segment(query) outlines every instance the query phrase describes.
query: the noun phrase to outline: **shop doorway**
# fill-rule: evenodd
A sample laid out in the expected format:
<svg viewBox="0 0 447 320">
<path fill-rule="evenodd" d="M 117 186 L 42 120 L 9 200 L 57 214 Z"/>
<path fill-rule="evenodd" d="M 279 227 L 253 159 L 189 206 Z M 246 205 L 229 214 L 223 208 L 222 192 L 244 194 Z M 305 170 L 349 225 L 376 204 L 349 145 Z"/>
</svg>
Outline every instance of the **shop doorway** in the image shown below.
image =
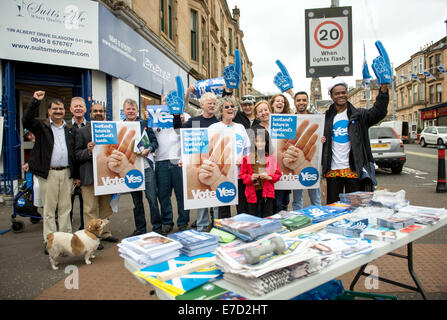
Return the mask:
<svg viewBox="0 0 447 320">
<path fill-rule="evenodd" d="M 70 111 L 70 101 L 73 96 L 73 87 L 44 86 L 21 84 L 16 84 L 16 95 L 18 103 L 18 113 L 20 121 L 18 121 L 21 141 L 22 141 L 20 153 L 21 157 L 21 166 L 28 161 L 31 151 L 35 143 L 30 139 L 30 135 L 25 136 L 25 131 L 21 120 L 26 109 L 32 99 L 34 91 L 40 90 L 45 91 L 45 97 L 40 104 L 36 117 L 41 118 L 47 118 L 48 114 L 47 115 L 48 103 L 54 98 L 59 98 L 64 102 L 65 110 L 65 120 L 67 123 L 71 121 L 72 115 Z"/>
</svg>

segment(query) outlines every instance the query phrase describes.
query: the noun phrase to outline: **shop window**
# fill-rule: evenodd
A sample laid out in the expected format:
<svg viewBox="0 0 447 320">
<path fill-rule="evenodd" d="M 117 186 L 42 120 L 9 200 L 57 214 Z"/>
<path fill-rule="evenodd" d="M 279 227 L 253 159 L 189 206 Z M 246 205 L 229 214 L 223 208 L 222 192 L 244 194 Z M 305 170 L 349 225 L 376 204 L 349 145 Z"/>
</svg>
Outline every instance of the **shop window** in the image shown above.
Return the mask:
<svg viewBox="0 0 447 320">
<path fill-rule="evenodd" d="M 173 0 L 160 0 L 160 17 L 161 31 L 168 36 L 170 40 L 174 41 L 174 10 L 175 12 L 174 4 Z"/>
<path fill-rule="evenodd" d="M 154 95 L 144 91 L 145 92 L 142 91 L 140 95 L 140 102 L 141 110 L 141 114 L 143 114 L 143 110 L 146 110 L 146 107 L 149 105 L 161 105 L 161 102 L 160 97 Z"/>
<path fill-rule="evenodd" d="M 207 55 L 206 37 L 207 33 L 206 24 L 206 20 L 204 19 L 202 19 L 201 36 L 201 47 L 202 61 L 202 65 L 206 67 Z"/>
</svg>

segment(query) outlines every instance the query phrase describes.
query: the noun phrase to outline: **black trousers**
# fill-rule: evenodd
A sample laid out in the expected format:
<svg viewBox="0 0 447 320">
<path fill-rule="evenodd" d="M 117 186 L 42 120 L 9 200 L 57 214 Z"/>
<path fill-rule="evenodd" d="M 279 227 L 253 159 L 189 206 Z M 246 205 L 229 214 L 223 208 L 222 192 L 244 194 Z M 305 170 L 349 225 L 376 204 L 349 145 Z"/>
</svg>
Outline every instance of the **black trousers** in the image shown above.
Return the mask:
<svg viewBox="0 0 447 320">
<path fill-rule="evenodd" d="M 80 213 L 80 225 L 79 230 L 84 229 L 83 209 L 83 200 L 82 196 L 81 187 L 75 187 L 74 193 L 71 196 L 71 200 L 72 208 L 70 212 L 70 220 L 72 223 L 73 217 L 73 206 L 76 195 L 79 199 Z"/>
<path fill-rule="evenodd" d="M 334 178 L 327 178 L 327 204 L 331 204 L 340 200 L 339 195 L 341 193 L 349 193 L 361 190 L 361 186 L 360 179 L 356 178 L 344 178 L 336 177 Z"/>
<path fill-rule="evenodd" d="M 361 180 L 357 178 L 343 178 L 338 177 L 334 178 L 326 178 L 327 184 L 327 204 L 331 204 L 340 200 L 339 195 L 341 193 L 349 193 L 359 191 L 373 191 L 373 187 L 371 181 L 372 180 L 367 179 Z"/>
<path fill-rule="evenodd" d="M 256 195 L 258 200 L 257 203 L 247 203 L 248 211 L 249 214 L 256 216 L 262 217 L 264 218 L 273 215 L 274 199 L 272 198 L 263 198 L 262 195 L 262 189 L 256 191 Z"/>
<path fill-rule="evenodd" d="M 244 213 L 248 213 L 248 206 L 245 194 L 245 185 L 242 180 L 243 179 L 238 179 L 238 205 L 236 205 L 237 214 Z"/>
</svg>

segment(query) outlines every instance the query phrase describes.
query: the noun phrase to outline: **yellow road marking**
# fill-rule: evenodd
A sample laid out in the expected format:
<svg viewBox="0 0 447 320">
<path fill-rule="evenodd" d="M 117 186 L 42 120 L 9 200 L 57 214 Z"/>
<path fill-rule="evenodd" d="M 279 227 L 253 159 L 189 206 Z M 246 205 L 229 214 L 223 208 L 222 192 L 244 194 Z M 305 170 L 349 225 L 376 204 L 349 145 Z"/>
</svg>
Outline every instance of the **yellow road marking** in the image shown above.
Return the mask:
<svg viewBox="0 0 447 320">
<path fill-rule="evenodd" d="M 409 151 L 405 151 L 406 154 L 410 154 L 418 156 L 425 157 L 429 158 L 438 159 L 438 156 L 436 155 L 427 154 L 423 153 Z"/>
</svg>

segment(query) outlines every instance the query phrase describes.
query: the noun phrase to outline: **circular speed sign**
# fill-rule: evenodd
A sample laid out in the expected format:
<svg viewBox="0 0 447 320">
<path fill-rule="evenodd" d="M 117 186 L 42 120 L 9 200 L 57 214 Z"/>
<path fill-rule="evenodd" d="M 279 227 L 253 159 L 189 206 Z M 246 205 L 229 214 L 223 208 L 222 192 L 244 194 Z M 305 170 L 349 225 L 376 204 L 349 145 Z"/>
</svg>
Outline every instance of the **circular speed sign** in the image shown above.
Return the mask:
<svg viewBox="0 0 447 320">
<path fill-rule="evenodd" d="M 343 39 L 343 35 L 344 36 L 342 27 L 337 22 L 333 21 L 325 21 L 318 25 L 314 33 L 314 38 L 316 43 L 321 47 L 325 49 L 333 49 L 339 45 Z"/>
</svg>

